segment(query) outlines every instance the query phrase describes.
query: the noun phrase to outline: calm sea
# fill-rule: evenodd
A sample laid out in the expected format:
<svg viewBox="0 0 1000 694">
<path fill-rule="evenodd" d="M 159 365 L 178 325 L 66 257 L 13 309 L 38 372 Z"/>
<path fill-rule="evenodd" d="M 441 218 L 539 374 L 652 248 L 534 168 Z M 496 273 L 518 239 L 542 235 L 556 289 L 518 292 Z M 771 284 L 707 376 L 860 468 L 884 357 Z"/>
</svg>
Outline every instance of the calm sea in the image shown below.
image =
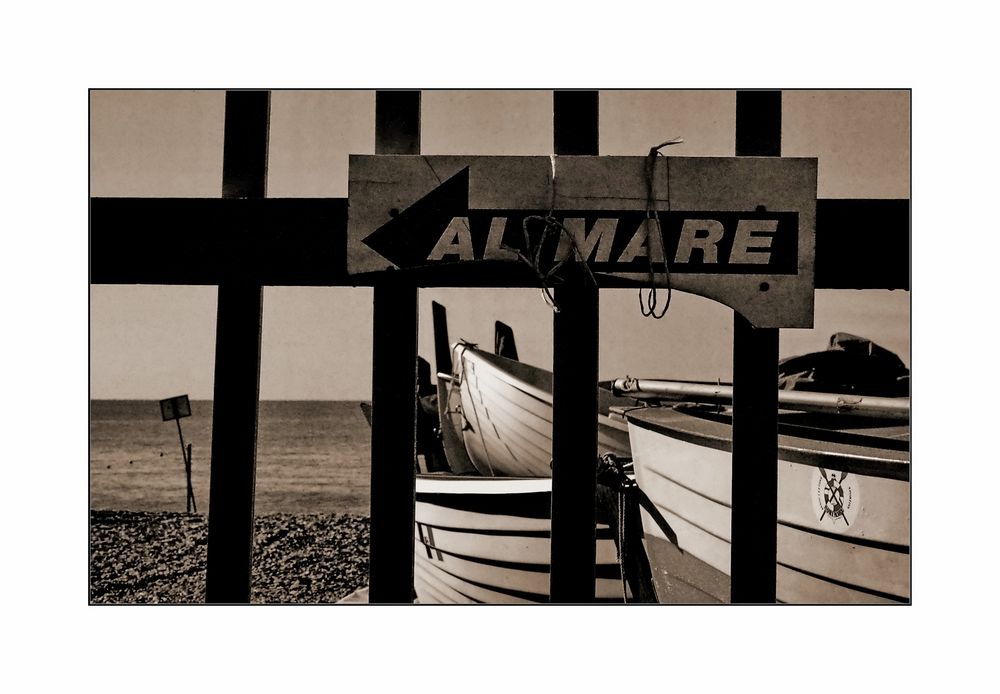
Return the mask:
<svg viewBox="0 0 1000 694">
<path fill-rule="evenodd" d="M 267 401 L 260 403 L 257 450 L 255 513 L 368 513 L 370 484 L 370 431 L 357 402 L 301 401 Z M 185 511 L 186 492 L 184 465 L 175 421 L 162 422 L 158 401 L 91 401 L 90 448 L 90 508 L 153 511 Z M 212 401 L 191 401 L 192 416 L 181 420 L 184 441 L 193 445 L 193 482 L 198 512 L 208 512 L 211 446 Z"/>
</svg>

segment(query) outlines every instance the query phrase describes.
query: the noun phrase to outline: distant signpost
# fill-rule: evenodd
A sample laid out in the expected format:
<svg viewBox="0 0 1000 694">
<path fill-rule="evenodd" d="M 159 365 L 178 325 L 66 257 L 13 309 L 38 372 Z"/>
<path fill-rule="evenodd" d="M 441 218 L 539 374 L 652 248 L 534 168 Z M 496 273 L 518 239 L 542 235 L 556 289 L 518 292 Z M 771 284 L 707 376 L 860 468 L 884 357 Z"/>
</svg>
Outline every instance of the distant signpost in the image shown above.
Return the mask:
<svg viewBox="0 0 1000 694">
<path fill-rule="evenodd" d="M 189 397 L 187 394 L 165 399 L 160 401 L 161 414 L 164 421 L 176 420 L 177 428 L 182 451 L 182 456 L 185 467 L 187 486 L 187 513 L 197 512 L 192 482 L 192 464 L 191 460 L 192 450 L 190 443 L 185 447 L 180 421 L 181 418 L 191 416 Z"/>
</svg>

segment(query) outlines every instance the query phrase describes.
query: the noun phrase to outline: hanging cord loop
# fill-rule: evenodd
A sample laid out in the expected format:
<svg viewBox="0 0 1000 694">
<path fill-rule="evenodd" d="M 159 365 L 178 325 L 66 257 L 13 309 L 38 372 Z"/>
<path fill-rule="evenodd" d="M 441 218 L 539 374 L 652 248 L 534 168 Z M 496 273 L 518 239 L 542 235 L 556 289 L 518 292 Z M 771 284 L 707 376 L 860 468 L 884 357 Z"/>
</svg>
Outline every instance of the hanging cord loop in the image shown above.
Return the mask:
<svg viewBox="0 0 1000 694">
<path fill-rule="evenodd" d="M 663 156 L 661 151 L 664 147 L 683 143 L 683 138 L 675 137 L 651 148 L 646 158 L 645 165 L 646 199 L 646 228 L 647 258 L 649 270 L 649 288 L 639 290 L 639 300 L 641 313 L 644 317 L 663 318 L 669 308 L 672 296 L 671 276 L 665 251 L 662 247 L 662 230 L 655 202 L 655 182 L 657 158 Z M 661 311 L 657 312 L 658 299 L 655 273 L 653 265 L 654 228 L 656 243 L 659 244 L 663 259 L 665 281 L 667 292 L 666 302 Z M 667 159 L 667 207 L 669 210 L 669 159 Z"/>
<path fill-rule="evenodd" d="M 560 309 L 551 291 L 553 280 L 559 280 L 558 273 L 572 258 L 580 262 L 592 284 L 596 286 L 597 282 L 573 235 L 554 215 L 556 203 L 556 155 L 550 155 L 551 170 L 550 177 L 550 192 L 549 209 L 546 215 L 527 215 L 522 222 L 524 251 L 504 245 L 505 249 L 514 252 L 520 260 L 532 268 L 539 280 L 543 299 L 552 309 L 557 314 Z M 542 268 L 542 252 L 554 235 L 557 245 L 556 249 L 558 253 L 558 241 L 564 233 L 568 239 L 572 252 L 554 263 L 552 267 L 546 271 Z M 534 236 L 528 226 L 541 224 L 540 230 Z"/>
</svg>

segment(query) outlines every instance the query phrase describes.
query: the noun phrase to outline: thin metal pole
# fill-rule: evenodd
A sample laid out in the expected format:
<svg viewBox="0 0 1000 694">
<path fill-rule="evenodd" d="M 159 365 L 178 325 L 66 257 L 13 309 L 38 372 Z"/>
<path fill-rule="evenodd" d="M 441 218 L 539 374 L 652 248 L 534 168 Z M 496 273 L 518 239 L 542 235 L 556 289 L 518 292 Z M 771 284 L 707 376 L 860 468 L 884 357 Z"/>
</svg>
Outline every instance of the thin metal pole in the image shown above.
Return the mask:
<svg viewBox="0 0 1000 694">
<path fill-rule="evenodd" d="M 217 318 L 207 564 L 206 581 L 206 601 L 210 603 L 249 603 L 254 516 L 254 494 L 262 309 L 262 287 L 256 279 L 242 275 L 242 268 L 237 264 L 219 284 Z M 223 175 L 223 198 L 263 198 L 265 194 L 270 93 L 237 91 L 226 93 L 226 106 Z"/>
<path fill-rule="evenodd" d="M 558 603 L 585 603 L 594 601 L 596 552 L 595 520 L 598 384 L 598 291 L 581 267 L 573 262 L 567 266 L 565 281 L 556 287 L 554 295 L 559 311 L 553 316 L 553 413 L 550 601 Z M 558 92 L 554 94 L 554 145 L 556 155 L 597 155 L 598 92 Z"/>
<path fill-rule="evenodd" d="M 372 449 L 369 603 L 410 603 L 413 599 L 413 560 L 415 507 L 417 356 L 417 290 L 415 286 L 388 278 L 375 283 L 373 300 Z M 417 154 L 419 150 L 420 92 L 376 92 L 376 154 Z"/>
<path fill-rule="evenodd" d="M 186 471 L 188 492 L 188 496 L 190 504 L 189 514 L 193 508 L 193 513 L 197 513 L 197 507 L 196 500 L 194 495 L 192 479 L 192 444 L 187 444 L 187 452 Z"/>
<path fill-rule="evenodd" d="M 772 603 L 776 601 L 777 497 L 777 396 L 778 329 L 757 329 L 740 314 L 734 313 L 732 462 L 731 563 L 731 603 Z M 781 156 L 781 92 L 752 91 L 737 93 L 736 156 Z"/>
<path fill-rule="evenodd" d="M 182 460 L 184 464 L 187 482 L 187 497 L 186 502 L 187 513 L 191 514 L 191 490 L 190 467 L 187 448 L 186 448 L 181 429 L 180 419 L 179 417 L 175 419 L 177 426 L 182 454 Z"/>
</svg>

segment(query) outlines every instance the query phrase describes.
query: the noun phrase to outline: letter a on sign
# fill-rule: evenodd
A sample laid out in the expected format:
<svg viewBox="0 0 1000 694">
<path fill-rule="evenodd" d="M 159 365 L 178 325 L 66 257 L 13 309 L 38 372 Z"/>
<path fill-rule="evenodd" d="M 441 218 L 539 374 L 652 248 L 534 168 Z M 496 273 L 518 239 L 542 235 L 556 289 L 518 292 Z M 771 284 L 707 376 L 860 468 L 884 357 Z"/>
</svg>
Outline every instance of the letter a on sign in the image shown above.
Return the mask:
<svg viewBox="0 0 1000 694">
<path fill-rule="evenodd" d="M 467 218 L 463 217 L 455 217 L 449 224 L 426 259 L 432 261 L 440 260 L 449 255 L 455 255 L 462 260 L 474 260 L 474 254 L 470 230 Z"/>
<path fill-rule="evenodd" d="M 702 262 L 708 264 L 717 263 L 717 245 L 724 235 L 724 227 L 719 221 L 707 219 L 703 220 L 692 219 L 684 221 L 681 232 L 674 261 L 676 263 L 686 263 L 690 261 L 692 250 L 696 248 L 702 252 Z"/>
<path fill-rule="evenodd" d="M 651 261 L 662 264 L 664 256 L 661 237 L 657 236 L 655 227 L 653 228 L 654 234 L 649 234 L 650 225 L 644 222 L 636 231 L 618 259 L 622 263 L 632 262 L 638 257 L 649 257 Z"/>
</svg>

